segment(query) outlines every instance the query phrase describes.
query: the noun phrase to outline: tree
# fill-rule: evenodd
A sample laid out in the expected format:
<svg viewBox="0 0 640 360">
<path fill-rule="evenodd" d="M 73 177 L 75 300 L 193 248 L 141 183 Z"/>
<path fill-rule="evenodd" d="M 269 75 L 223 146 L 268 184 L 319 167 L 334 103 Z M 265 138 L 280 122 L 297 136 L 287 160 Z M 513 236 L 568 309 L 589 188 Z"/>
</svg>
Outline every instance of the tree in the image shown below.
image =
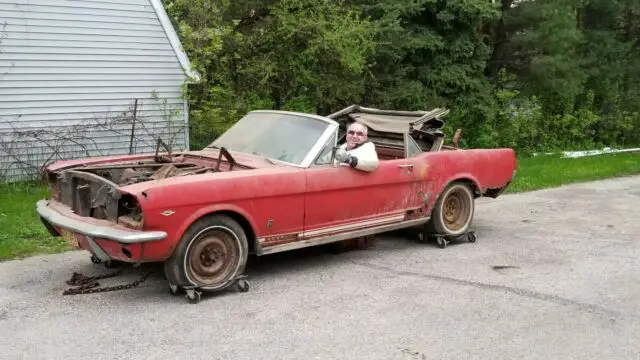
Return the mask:
<svg viewBox="0 0 640 360">
<path fill-rule="evenodd" d="M 327 0 L 282 0 L 268 6 L 262 13 L 266 15 L 246 29 L 242 29 L 245 42 L 237 47 L 238 61 L 235 69 L 238 73 L 237 85 L 243 89 L 259 89 L 259 97 L 271 100 L 273 108 L 319 112 L 326 112 L 347 102 L 359 102 L 363 91 L 363 76 L 367 59 L 375 50 L 373 39 L 376 30 L 375 25 L 339 1 Z"/>
<path fill-rule="evenodd" d="M 195 0 L 163 0 L 189 55 L 204 80 L 189 88 L 192 143 L 203 147 L 246 112 L 258 108 L 294 110 L 326 114 L 353 103 L 385 108 L 408 109 L 452 108 L 445 130 L 451 135 L 458 126 L 464 129 L 463 146 L 515 146 L 519 148 L 580 147 L 640 142 L 640 48 L 640 0 L 341 0 L 243 0 L 231 1 Z"/>
<path fill-rule="evenodd" d="M 189 89 L 192 107 L 192 133 L 204 135 L 196 146 L 203 146 L 206 140 L 219 134 L 246 112 L 258 108 L 266 108 L 321 112 L 346 103 L 359 101 L 363 91 L 363 72 L 366 68 L 366 60 L 374 50 L 373 38 L 376 31 L 375 26 L 356 11 L 345 6 L 340 1 L 322 0 L 240 1 L 235 2 L 206 0 L 166 0 L 165 5 L 196 68 L 202 75 L 202 81 Z"/>
</svg>

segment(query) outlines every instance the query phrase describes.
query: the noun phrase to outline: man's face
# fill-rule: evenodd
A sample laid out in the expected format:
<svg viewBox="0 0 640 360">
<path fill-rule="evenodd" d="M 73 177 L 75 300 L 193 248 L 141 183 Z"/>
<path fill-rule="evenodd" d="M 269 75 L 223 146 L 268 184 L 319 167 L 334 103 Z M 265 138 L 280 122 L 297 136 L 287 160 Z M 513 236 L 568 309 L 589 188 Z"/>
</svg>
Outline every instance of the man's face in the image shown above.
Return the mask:
<svg viewBox="0 0 640 360">
<path fill-rule="evenodd" d="M 351 149 L 365 142 L 367 138 L 367 129 L 359 123 L 354 123 L 349 126 L 346 136 L 347 145 L 347 149 Z"/>
</svg>

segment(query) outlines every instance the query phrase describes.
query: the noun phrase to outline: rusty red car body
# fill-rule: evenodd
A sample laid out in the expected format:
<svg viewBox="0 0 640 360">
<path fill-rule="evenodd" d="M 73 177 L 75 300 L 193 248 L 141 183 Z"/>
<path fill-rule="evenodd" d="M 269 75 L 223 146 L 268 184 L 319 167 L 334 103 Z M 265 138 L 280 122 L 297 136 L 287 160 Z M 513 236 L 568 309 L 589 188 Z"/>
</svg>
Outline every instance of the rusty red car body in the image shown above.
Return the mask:
<svg viewBox="0 0 640 360">
<path fill-rule="evenodd" d="M 447 111 L 415 112 L 388 111 L 352 106 L 327 117 L 280 111 L 252 111 L 205 149 L 174 154 L 154 154 L 102 157 L 57 162 L 47 167 L 46 172 L 53 196 L 37 203 L 37 210 L 49 231 L 102 260 L 116 260 L 133 263 L 164 262 L 166 275 L 170 284 L 212 291 L 227 287 L 243 274 L 248 253 L 262 255 L 355 238 L 403 228 L 418 227 L 442 233 L 446 215 L 443 193 L 454 185 L 459 186 L 457 204 L 469 208 L 457 229 L 448 224 L 444 236 L 468 232 L 474 210 L 473 199 L 482 196 L 498 197 L 511 181 L 517 168 L 513 149 L 460 149 L 444 146 L 440 118 Z M 332 154 L 346 123 L 358 119 L 370 127 L 369 139 L 376 144 L 380 161 L 378 170 L 367 172 L 334 165 Z M 466 190 L 474 197 L 464 206 Z M 433 220 L 437 210 L 439 220 Z"/>
</svg>

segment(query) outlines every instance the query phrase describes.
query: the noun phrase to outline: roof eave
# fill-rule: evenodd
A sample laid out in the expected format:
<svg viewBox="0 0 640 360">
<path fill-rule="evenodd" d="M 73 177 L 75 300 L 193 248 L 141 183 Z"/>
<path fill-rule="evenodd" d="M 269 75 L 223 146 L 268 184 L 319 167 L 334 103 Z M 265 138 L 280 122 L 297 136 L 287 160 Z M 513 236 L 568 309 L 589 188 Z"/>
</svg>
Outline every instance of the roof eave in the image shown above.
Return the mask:
<svg viewBox="0 0 640 360">
<path fill-rule="evenodd" d="M 174 51 L 185 74 L 190 80 L 196 82 L 200 80 L 200 75 L 197 71 L 193 70 L 189 59 L 187 55 L 184 51 L 180 40 L 163 5 L 162 6 L 161 0 L 150 0 L 151 3 L 157 15 Z"/>
</svg>

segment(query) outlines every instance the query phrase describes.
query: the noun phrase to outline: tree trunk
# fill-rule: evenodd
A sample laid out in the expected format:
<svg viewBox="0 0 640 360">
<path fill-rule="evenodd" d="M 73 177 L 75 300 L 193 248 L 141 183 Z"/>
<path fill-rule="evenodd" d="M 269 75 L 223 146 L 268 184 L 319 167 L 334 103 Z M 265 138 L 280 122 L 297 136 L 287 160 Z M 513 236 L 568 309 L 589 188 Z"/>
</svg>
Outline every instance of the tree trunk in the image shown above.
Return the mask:
<svg viewBox="0 0 640 360">
<path fill-rule="evenodd" d="M 505 51 L 506 43 L 508 42 L 506 26 L 504 20 L 505 14 L 510 8 L 514 0 L 502 0 L 502 5 L 501 9 L 502 13 L 500 18 L 494 29 L 494 47 L 489 61 L 488 68 L 489 75 L 495 85 L 498 81 L 498 75 L 500 70 L 505 64 Z"/>
</svg>

